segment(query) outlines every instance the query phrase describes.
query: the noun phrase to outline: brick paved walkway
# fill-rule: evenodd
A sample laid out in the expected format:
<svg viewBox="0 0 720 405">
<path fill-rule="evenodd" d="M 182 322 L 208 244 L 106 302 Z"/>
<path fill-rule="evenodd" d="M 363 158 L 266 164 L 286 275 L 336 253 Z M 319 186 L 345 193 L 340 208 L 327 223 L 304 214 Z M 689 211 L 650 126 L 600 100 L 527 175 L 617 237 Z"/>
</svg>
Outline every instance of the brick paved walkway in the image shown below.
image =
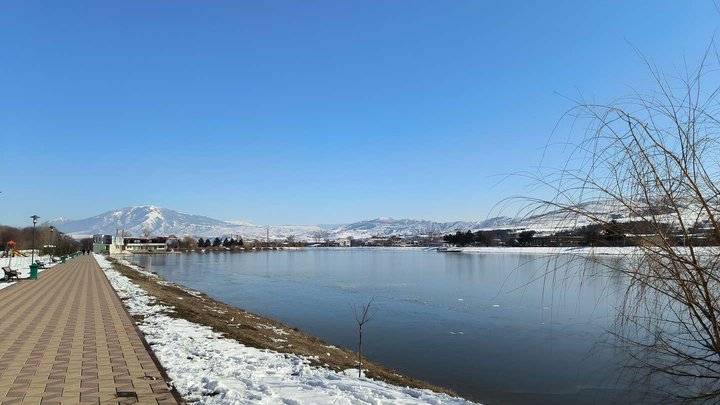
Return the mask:
<svg viewBox="0 0 720 405">
<path fill-rule="evenodd" d="M 109 404 L 177 404 L 117 296 L 92 256 L 80 256 L 40 273 L 39 280 L 24 280 L 0 291 L 0 404 L 76 404 L 80 403 Z"/>
</svg>

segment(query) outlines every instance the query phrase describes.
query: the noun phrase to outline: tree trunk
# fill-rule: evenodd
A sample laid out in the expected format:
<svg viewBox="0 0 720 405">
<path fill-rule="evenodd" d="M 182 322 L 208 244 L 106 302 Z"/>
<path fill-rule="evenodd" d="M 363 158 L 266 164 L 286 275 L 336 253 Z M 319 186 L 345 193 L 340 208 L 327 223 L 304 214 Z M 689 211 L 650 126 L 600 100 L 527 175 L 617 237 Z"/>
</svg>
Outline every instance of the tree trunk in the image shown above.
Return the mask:
<svg viewBox="0 0 720 405">
<path fill-rule="evenodd" d="M 359 345 L 358 356 L 359 360 L 358 365 L 358 378 L 362 378 L 362 327 L 360 327 L 359 330 Z"/>
</svg>

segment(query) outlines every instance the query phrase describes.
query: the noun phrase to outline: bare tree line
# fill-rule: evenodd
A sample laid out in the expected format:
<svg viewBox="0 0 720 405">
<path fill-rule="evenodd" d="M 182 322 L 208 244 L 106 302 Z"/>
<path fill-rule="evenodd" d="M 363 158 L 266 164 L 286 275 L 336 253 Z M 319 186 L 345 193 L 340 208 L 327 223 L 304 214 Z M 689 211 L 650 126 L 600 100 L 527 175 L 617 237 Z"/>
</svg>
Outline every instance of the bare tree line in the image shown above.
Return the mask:
<svg viewBox="0 0 720 405">
<path fill-rule="evenodd" d="M 77 241 L 53 228 L 53 232 L 48 226 L 38 226 L 35 231 L 36 233 L 36 249 L 40 249 L 43 254 L 48 254 L 53 253 L 57 255 L 65 255 L 77 251 L 80 246 Z M 17 249 L 21 250 L 32 249 L 32 227 L 18 228 L 7 226 L 0 226 L 0 250 L 4 250 L 8 242 L 12 241 L 16 243 Z M 54 245 L 55 249 L 50 248 L 49 245 Z M 49 246 L 46 248 L 42 247 Z"/>
</svg>

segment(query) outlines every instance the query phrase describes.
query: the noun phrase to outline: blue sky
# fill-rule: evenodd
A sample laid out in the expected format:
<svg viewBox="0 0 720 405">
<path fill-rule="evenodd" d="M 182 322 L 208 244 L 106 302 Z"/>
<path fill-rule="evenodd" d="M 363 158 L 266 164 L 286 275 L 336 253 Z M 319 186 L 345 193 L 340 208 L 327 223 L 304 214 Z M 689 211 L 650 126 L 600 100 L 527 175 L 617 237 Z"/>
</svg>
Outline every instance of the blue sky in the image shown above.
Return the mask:
<svg viewBox="0 0 720 405">
<path fill-rule="evenodd" d="M 542 2 L 508 1 L 145 1 L 65 2 L 9 1 L 0 3 L 0 164 L 5 180 L 0 188 L 0 224 L 27 225 L 30 215 L 79 219 L 124 206 L 151 204 L 225 220 L 242 219 L 261 224 L 343 223 L 382 216 L 439 220 L 477 220 L 486 218 L 501 198 L 528 193 L 526 181 L 515 177 L 497 183 L 505 175 L 537 166 L 557 120 L 573 105 L 568 96 L 606 101 L 652 85 L 634 46 L 670 73 L 696 63 L 717 30 L 720 15 L 711 2 L 646 1 Z M 561 158 L 550 153 L 544 163 Z"/>
</svg>

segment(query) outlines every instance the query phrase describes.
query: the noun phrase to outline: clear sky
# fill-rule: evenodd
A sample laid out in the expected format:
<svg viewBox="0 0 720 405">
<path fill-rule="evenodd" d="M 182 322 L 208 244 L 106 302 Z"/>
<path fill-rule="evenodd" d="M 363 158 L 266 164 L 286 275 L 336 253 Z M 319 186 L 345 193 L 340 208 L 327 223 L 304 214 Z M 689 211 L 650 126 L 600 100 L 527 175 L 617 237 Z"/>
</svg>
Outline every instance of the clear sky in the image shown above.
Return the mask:
<svg viewBox="0 0 720 405">
<path fill-rule="evenodd" d="M 30 215 L 79 219 L 124 206 L 151 204 L 226 220 L 246 220 L 260 224 L 342 223 L 384 216 L 445 221 L 485 219 L 499 199 L 527 192 L 525 181 L 513 178 L 498 183 L 504 174 L 530 169 L 539 163 L 545 145 L 558 119 L 573 104 L 566 96 L 608 101 L 649 85 L 647 71 L 632 46 L 637 47 L 667 72 L 696 62 L 717 30 L 720 15 L 712 2 L 686 1 L 357 1 L 16 1 L 0 2 L 0 166 L 3 172 L 0 199 L 0 224 L 28 225 Z"/>
</svg>

